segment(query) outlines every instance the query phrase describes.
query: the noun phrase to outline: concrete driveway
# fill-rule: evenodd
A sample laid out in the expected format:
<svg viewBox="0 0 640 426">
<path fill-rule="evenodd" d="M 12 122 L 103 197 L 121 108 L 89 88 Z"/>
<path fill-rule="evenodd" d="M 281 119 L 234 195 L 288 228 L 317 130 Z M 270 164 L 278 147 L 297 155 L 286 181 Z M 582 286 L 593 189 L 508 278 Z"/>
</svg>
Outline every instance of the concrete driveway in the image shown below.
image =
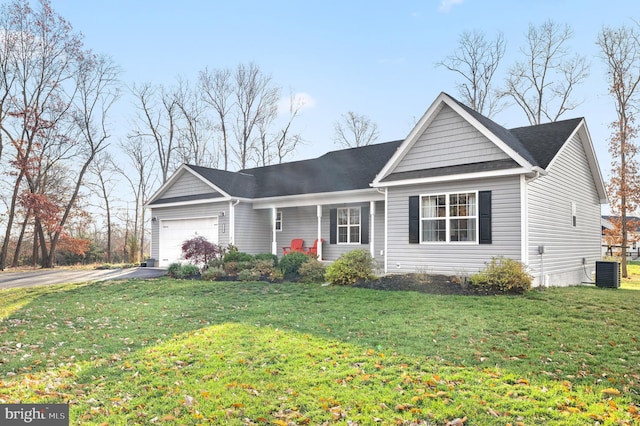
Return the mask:
<svg viewBox="0 0 640 426">
<path fill-rule="evenodd" d="M 67 270 L 59 269 L 17 272 L 0 272 L 0 289 L 69 283 L 102 281 L 106 280 L 121 279 L 131 279 L 135 278 L 140 279 L 155 278 L 165 275 L 167 271 L 164 269 L 158 268 L 138 267 L 137 268 L 99 270 Z"/>
</svg>

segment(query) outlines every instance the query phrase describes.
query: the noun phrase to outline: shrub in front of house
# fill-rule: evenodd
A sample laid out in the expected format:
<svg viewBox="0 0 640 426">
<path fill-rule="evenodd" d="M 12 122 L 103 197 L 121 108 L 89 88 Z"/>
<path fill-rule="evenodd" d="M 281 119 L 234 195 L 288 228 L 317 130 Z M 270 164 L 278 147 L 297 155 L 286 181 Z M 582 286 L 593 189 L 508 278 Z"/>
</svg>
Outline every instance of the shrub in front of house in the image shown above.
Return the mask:
<svg viewBox="0 0 640 426">
<path fill-rule="evenodd" d="M 200 279 L 200 270 L 198 266 L 191 264 L 181 265 L 177 278 L 182 279 Z"/>
<path fill-rule="evenodd" d="M 231 262 L 250 262 L 254 260 L 254 256 L 249 253 L 238 251 L 236 248 L 235 250 L 231 250 L 226 253 L 223 258 L 224 263 Z"/>
<path fill-rule="evenodd" d="M 266 279 L 271 273 L 275 268 L 274 264 L 272 259 L 264 259 L 260 260 L 256 259 L 252 263 L 251 269 L 257 273 L 261 279 Z"/>
<path fill-rule="evenodd" d="M 259 272 L 255 269 L 244 269 L 240 271 L 239 271 L 237 275 L 237 280 L 240 281 L 246 281 L 244 282 L 253 281 L 259 281 L 261 277 L 260 272 Z"/>
<path fill-rule="evenodd" d="M 202 236 L 196 236 L 183 242 L 181 248 L 183 258 L 197 265 L 207 265 L 212 260 L 220 257 L 222 251 L 218 245 L 212 243 Z"/>
<path fill-rule="evenodd" d="M 325 279 L 332 284 L 341 285 L 350 285 L 360 281 L 371 279 L 374 277 L 375 262 L 369 251 L 359 249 L 343 254 L 334 262 L 328 266 L 326 270 Z"/>
<path fill-rule="evenodd" d="M 469 282 L 472 288 L 477 292 L 483 294 L 523 294 L 531 289 L 532 280 L 532 276 L 527 273 L 523 264 L 513 259 L 502 257 L 495 257 L 487 264 L 484 269 L 470 277 Z"/>
<path fill-rule="evenodd" d="M 284 275 L 282 271 L 281 270 L 276 268 L 271 271 L 267 278 L 267 281 L 271 283 L 279 283 L 283 281 L 284 279 Z"/>
<path fill-rule="evenodd" d="M 299 270 L 301 265 L 309 261 L 311 257 L 301 252 L 293 252 L 283 256 L 280 260 L 278 264 L 279 268 L 282 272 L 284 274 L 284 278 L 288 280 L 295 281 L 299 278 Z"/>
<path fill-rule="evenodd" d="M 278 265 L 278 256 L 270 253 L 259 253 L 253 256 L 256 261 L 264 261 L 268 260 L 271 261 L 272 265 L 274 267 Z"/>
<path fill-rule="evenodd" d="M 167 271 L 167 276 L 174 278 L 178 278 L 182 265 L 179 263 L 171 263 L 168 268 Z"/>
<path fill-rule="evenodd" d="M 320 283 L 324 282 L 324 278 L 326 270 L 325 265 L 320 261 L 315 258 L 310 258 L 307 262 L 303 263 L 299 268 L 299 281 L 306 283 Z"/>
<path fill-rule="evenodd" d="M 222 267 L 211 267 L 211 266 L 205 270 L 201 274 L 201 279 L 205 281 L 224 281 L 228 279 L 228 275 L 227 274 Z"/>
</svg>

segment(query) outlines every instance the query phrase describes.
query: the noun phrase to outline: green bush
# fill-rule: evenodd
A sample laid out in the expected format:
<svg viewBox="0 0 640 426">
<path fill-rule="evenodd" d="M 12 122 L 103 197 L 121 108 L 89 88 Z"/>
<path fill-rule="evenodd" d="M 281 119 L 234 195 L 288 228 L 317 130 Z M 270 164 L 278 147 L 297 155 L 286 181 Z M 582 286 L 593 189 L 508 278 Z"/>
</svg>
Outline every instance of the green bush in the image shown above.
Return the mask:
<svg viewBox="0 0 640 426">
<path fill-rule="evenodd" d="M 174 263 L 170 264 L 167 270 L 167 276 L 174 278 L 179 278 L 179 274 L 182 267 L 183 266 L 179 263 Z"/>
<path fill-rule="evenodd" d="M 307 262 L 311 259 L 309 256 L 304 253 L 300 252 L 293 252 L 283 256 L 280 260 L 278 265 L 284 276 L 287 279 L 295 281 L 299 275 L 299 270 L 301 265 Z"/>
<path fill-rule="evenodd" d="M 184 264 L 186 265 L 182 265 L 178 273 L 178 277 L 176 278 L 183 279 L 198 279 L 200 276 L 200 271 L 198 267 L 198 266 L 191 264 Z"/>
<path fill-rule="evenodd" d="M 237 279 L 240 281 L 259 281 L 261 277 L 259 272 L 257 270 L 253 269 L 246 269 L 239 271 L 237 275 Z"/>
<path fill-rule="evenodd" d="M 278 265 L 278 256 L 270 253 L 260 253 L 253 256 L 256 261 L 263 261 L 267 260 L 271 261 L 273 267 Z"/>
<path fill-rule="evenodd" d="M 223 265 L 223 269 L 225 273 L 229 276 L 234 276 L 238 273 L 239 269 L 238 267 L 238 263 L 234 261 L 230 261 L 228 262 L 224 262 Z"/>
<path fill-rule="evenodd" d="M 256 259 L 252 264 L 251 270 L 256 271 L 259 275 L 261 277 L 265 279 L 268 277 L 275 268 L 274 264 L 272 259 L 264 259 L 260 260 Z"/>
<path fill-rule="evenodd" d="M 310 260 L 302 264 L 299 269 L 299 273 L 300 281 L 306 283 L 320 283 L 324 282 L 324 278 L 326 270 L 325 264 L 314 258 L 310 258 Z"/>
<path fill-rule="evenodd" d="M 228 277 L 225 271 L 220 267 L 210 267 L 201 273 L 201 279 L 207 281 L 223 281 Z"/>
<path fill-rule="evenodd" d="M 272 283 L 278 283 L 283 281 L 284 280 L 284 276 L 283 272 L 279 269 L 275 269 L 270 272 L 270 273 L 266 278 L 266 280 Z"/>
<path fill-rule="evenodd" d="M 248 253 L 235 250 L 231 250 L 224 255 L 223 260 L 225 263 L 230 262 L 250 262 L 254 260 L 254 256 Z"/>
<path fill-rule="evenodd" d="M 470 277 L 470 284 L 477 292 L 485 294 L 523 294 L 531 289 L 532 276 L 527 273 L 523 264 L 513 259 L 502 257 L 493 257 L 491 262 L 487 263 L 484 269 Z"/>
<path fill-rule="evenodd" d="M 342 255 L 333 263 L 328 266 L 325 275 L 326 280 L 333 284 L 342 285 L 350 285 L 358 281 L 374 278 L 373 271 L 375 267 L 374 259 L 368 251 L 359 249 L 349 252 Z"/>
</svg>

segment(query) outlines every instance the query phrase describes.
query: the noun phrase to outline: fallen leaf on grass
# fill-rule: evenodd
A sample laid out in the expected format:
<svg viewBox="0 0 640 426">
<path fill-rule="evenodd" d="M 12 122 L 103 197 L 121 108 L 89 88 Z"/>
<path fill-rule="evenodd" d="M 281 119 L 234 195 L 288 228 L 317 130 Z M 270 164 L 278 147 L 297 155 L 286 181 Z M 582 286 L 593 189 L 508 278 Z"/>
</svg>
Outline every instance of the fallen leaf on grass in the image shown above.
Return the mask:
<svg viewBox="0 0 640 426">
<path fill-rule="evenodd" d="M 600 391 L 604 394 L 612 396 L 618 396 L 621 394 L 620 391 L 614 388 L 607 388 Z"/>
</svg>

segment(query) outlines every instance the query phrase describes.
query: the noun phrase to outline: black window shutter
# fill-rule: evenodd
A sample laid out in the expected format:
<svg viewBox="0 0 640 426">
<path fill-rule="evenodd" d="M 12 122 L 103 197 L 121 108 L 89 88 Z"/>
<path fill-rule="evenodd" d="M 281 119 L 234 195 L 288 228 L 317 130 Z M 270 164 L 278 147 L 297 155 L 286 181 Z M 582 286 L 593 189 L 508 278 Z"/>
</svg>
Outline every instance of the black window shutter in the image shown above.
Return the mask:
<svg viewBox="0 0 640 426">
<path fill-rule="evenodd" d="M 337 208 L 330 209 L 330 244 L 336 244 L 337 242 L 337 210 Z"/>
<path fill-rule="evenodd" d="M 409 221 L 408 225 L 409 231 L 409 243 L 419 243 L 420 241 L 420 197 L 418 196 L 409 196 Z"/>
<path fill-rule="evenodd" d="M 491 191 L 480 191 L 478 204 L 479 214 L 479 244 L 492 244 L 492 208 Z"/>
<path fill-rule="evenodd" d="M 370 219 L 369 221 L 370 207 L 368 206 L 362 206 L 360 210 L 361 214 L 361 244 L 369 244 L 369 227 Z"/>
</svg>

